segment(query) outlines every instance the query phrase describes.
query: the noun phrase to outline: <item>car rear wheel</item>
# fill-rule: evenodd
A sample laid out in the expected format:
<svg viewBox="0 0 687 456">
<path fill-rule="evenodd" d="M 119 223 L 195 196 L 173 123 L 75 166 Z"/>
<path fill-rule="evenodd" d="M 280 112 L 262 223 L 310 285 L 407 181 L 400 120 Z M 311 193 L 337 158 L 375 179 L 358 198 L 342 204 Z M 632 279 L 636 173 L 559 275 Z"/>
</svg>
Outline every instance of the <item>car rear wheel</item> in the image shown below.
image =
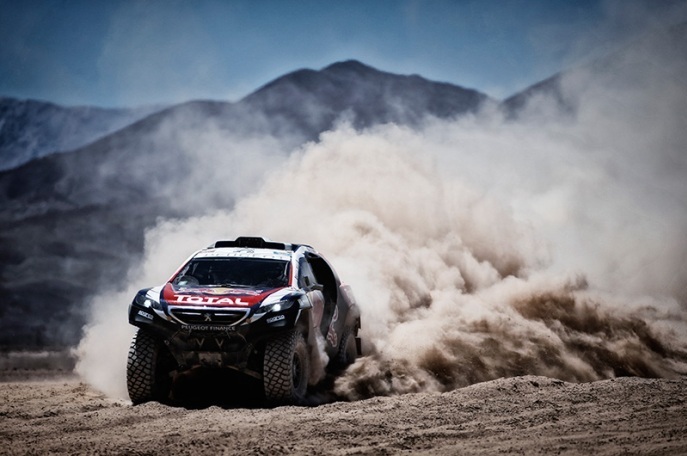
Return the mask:
<svg viewBox="0 0 687 456">
<path fill-rule="evenodd" d="M 144 330 L 139 329 L 133 339 L 129 351 L 127 365 L 127 387 L 130 398 L 134 405 L 150 401 L 166 402 L 169 398 L 171 386 L 171 378 L 170 374 L 176 364 L 170 353 L 162 343 Z"/>
<path fill-rule="evenodd" d="M 344 333 L 341 338 L 336 360 L 336 368 L 343 369 L 345 368 L 354 362 L 358 355 L 356 340 L 356 335 L 353 328 L 349 328 Z"/>
<path fill-rule="evenodd" d="M 304 403 L 307 390 L 309 374 L 309 359 L 307 346 L 302 334 L 297 331 L 291 331 L 278 336 L 268 342 L 265 349 L 263 369 L 263 380 L 265 396 L 268 402 L 273 405 L 300 404 Z"/>
</svg>

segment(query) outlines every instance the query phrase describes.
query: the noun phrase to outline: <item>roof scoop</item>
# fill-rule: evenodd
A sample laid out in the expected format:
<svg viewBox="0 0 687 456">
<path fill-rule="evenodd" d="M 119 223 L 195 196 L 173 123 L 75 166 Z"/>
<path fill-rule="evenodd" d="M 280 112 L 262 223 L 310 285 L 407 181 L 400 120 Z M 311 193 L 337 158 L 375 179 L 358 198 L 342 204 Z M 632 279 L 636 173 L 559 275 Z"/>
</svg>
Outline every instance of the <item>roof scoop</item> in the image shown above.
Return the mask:
<svg viewBox="0 0 687 456">
<path fill-rule="evenodd" d="M 271 241 L 270 239 L 261 237 L 253 237 L 241 236 L 243 237 L 238 237 L 234 240 L 218 240 L 210 248 L 262 248 L 278 250 L 293 250 L 292 244 L 288 244 Z"/>
</svg>

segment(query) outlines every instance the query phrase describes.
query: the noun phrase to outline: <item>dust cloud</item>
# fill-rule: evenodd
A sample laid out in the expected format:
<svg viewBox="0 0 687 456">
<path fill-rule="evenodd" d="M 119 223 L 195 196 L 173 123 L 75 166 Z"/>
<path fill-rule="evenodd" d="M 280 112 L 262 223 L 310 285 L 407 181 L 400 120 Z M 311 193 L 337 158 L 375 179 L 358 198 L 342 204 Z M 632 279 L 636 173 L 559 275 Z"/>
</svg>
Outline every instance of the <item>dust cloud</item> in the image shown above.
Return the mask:
<svg viewBox="0 0 687 456">
<path fill-rule="evenodd" d="M 335 394 L 348 400 L 421 391 L 444 391 L 504 376 L 541 375 L 578 382 L 629 375 L 669 377 L 687 373 L 687 171 L 687 92 L 682 85 L 686 60 L 662 38 L 660 48 L 645 43 L 602 65 L 593 63 L 557 81 L 566 107 L 547 97 L 534 98 L 515 121 L 494 108 L 452 122 L 429 119 L 419 128 L 386 125 L 359 132 L 344 124 L 297 149 L 277 166 L 265 161 L 262 178 L 240 196 L 232 209 L 190 219 L 162 220 L 146 234 L 144 262 L 131 268 L 130 287 L 117 294 L 104 294 L 93 301 L 93 318 L 79 347 L 78 372 L 93 386 L 114 397 L 125 397 L 126 354 L 133 331 L 126 321 L 126 307 L 137 289 L 162 283 L 190 253 L 218 239 L 248 234 L 313 245 L 332 262 L 342 279 L 351 285 L 362 309 L 363 356 L 335 382 Z M 224 185 L 224 176 L 212 175 L 196 182 L 196 191 L 215 192 Z"/>
</svg>

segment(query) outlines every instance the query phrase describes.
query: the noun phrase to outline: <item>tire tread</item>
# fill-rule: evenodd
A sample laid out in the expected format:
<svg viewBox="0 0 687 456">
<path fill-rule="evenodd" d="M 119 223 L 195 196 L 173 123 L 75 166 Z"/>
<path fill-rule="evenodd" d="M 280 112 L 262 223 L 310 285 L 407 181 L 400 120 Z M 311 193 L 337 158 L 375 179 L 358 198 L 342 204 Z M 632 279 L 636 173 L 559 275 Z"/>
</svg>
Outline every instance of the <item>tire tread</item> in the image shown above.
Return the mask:
<svg viewBox="0 0 687 456">
<path fill-rule="evenodd" d="M 127 363 L 127 387 L 130 398 L 133 404 L 138 404 L 155 399 L 154 395 L 155 385 L 155 374 L 158 348 L 156 340 L 146 332 L 139 329 L 132 341 L 129 351 Z"/>
<path fill-rule="evenodd" d="M 263 374 L 263 379 L 265 396 L 269 403 L 278 405 L 283 404 L 299 404 L 303 399 L 295 389 L 293 384 L 292 371 L 292 365 L 294 353 L 300 343 L 305 347 L 305 342 L 300 332 L 296 331 L 291 331 L 276 337 L 268 343 L 265 350 Z M 308 370 L 308 358 L 306 355 L 302 361 L 302 369 Z"/>
</svg>

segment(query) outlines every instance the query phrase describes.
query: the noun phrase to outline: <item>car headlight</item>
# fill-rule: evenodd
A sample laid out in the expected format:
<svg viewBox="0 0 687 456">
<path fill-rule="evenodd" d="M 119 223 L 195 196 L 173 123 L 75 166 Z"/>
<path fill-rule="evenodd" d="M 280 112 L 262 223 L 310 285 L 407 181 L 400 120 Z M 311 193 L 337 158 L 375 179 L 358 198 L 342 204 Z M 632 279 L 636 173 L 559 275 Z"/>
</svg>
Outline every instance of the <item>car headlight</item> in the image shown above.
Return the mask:
<svg viewBox="0 0 687 456">
<path fill-rule="evenodd" d="M 134 299 L 135 303 L 146 308 L 150 308 L 160 310 L 161 306 L 159 302 L 147 296 L 147 291 L 143 290 L 139 291 Z"/>
<path fill-rule="evenodd" d="M 292 307 L 294 303 L 294 299 L 284 300 L 283 299 L 276 302 L 270 303 L 266 303 L 260 306 L 261 312 L 278 312 L 286 310 Z"/>
<path fill-rule="evenodd" d="M 294 292 L 278 297 L 269 297 L 261 304 L 260 309 L 261 313 L 273 312 L 274 313 L 283 311 L 287 310 L 293 306 L 295 302 L 297 302 L 302 295 L 302 293 L 298 292 Z"/>
</svg>

